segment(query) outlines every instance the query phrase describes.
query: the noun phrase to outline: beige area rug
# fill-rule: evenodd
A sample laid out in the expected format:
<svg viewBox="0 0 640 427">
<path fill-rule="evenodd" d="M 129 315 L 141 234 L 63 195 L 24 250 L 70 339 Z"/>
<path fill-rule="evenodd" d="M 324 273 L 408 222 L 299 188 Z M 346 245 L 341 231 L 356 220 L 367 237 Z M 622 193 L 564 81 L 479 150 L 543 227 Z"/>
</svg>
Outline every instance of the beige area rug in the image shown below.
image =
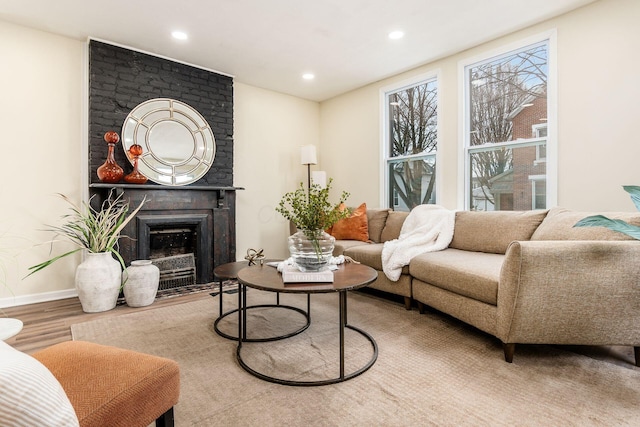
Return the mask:
<svg viewBox="0 0 640 427">
<path fill-rule="evenodd" d="M 181 396 L 175 412 L 177 426 L 398 426 L 410 425 L 439 426 L 604 426 L 640 425 L 640 368 L 619 366 L 551 346 L 518 346 L 513 364 L 504 363 L 501 345 L 496 339 L 438 313 L 419 314 L 416 310 L 407 311 L 399 304 L 358 292 L 349 294 L 349 323 L 368 331 L 379 344 L 379 358 L 370 370 L 347 382 L 319 387 L 293 387 L 263 381 L 244 371 L 236 360 L 236 342 L 222 338 L 213 331 L 213 321 L 217 317 L 219 297 L 136 313 L 100 319 L 72 326 L 73 339 L 117 346 L 171 358 L 179 362 L 181 370 Z M 311 300 L 311 327 L 296 337 L 272 343 L 247 343 L 243 345 L 243 358 L 252 367 L 270 374 L 295 379 L 316 379 L 337 376 L 338 348 L 337 294 L 315 294 Z M 249 319 L 250 337 L 298 328 L 305 322 L 302 315 L 286 309 L 251 309 Z M 347 347 L 346 372 L 356 369 L 371 356 L 371 345 L 356 333 L 348 331 L 345 340 Z M 275 295 L 249 289 L 249 304 L 273 303 Z M 282 295 L 280 302 L 305 308 L 307 300 L 303 295 Z M 231 315 L 220 321 L 220 329 L 235 334 L 237 315 Z M 225 309 L 236 307 L 237 295 L 224 294 Z"/>
</svg>

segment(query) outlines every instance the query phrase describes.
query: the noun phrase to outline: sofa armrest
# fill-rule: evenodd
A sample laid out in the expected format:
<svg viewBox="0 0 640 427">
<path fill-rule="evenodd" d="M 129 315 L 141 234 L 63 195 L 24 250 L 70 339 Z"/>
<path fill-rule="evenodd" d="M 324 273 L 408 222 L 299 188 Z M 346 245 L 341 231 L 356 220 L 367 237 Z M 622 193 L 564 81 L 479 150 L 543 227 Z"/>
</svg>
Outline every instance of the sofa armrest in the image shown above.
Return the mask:
<svg viewBox="0 0 640 427">
<path fill-rule="evenodd" d="M 530 343 L 590 345 L 640 345 L 640 241 L 522 241 L 512 243 L 508 248 L 502 269 L 498 288 L 497 337 L 505 343 Z"/>
</svg>

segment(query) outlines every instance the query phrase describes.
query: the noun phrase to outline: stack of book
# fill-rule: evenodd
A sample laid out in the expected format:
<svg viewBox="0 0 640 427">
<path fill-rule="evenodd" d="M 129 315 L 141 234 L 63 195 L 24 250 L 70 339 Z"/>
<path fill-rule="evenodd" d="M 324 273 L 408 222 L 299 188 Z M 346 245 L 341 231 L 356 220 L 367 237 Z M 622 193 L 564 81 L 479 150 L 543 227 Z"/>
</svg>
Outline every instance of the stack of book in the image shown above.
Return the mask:
<svg viewBox="0 0 640 427">
<path fill-rule="evenodd" d="M 283 283 L 332 283 L 334 279 L 333 271 L 329 269 L 325 269 L 313 272 L 305 272 L 301 271 L 295 266 L 287 265 L 282 272 Z"/>
</svg>

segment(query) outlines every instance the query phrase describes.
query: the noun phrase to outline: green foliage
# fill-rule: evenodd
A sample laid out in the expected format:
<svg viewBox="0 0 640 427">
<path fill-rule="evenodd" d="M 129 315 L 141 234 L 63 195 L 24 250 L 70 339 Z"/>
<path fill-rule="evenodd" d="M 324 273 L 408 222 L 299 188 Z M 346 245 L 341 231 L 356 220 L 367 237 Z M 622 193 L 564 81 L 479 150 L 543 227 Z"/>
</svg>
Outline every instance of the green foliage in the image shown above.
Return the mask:
<svg viewBox="0 0 640 427">
<path fill-rule="evenodd" d="M 81 206 L 74 204 L 69 198 L 62 194 L 58 195 L 70 205 L 71 214 L 62 216 L 63 224 L 59 226 L 49 226 L 48 230 L 74 244 L 77 248 L 52 258 L 40 264 L 29 267 L 30 272 L 27 276 L 43 269 L 60 259 L 85 249 L 93 253 L 110 252 L 115 255 L 124 269 L 126 264 L 118 252 L 118 240 L 123 229 L 141 208 L 145 201 L 144 199 L 135 210 L 129 213 L 130 208 L 129 203 L 122 200 L 123 193 L 114 198 L 111 191 L 109 197 L 104 201 L 100 210 L 93 209 L 89 203 L 83 202 Z"/>
<path fill-rule="evenodd" d="M 611 219 L 602 215 L 594 215 L 582 219 L 575 224 L 574 227 L 589 227 L 600 226 L 605 227 L 611 230 L 625 234 L 637 240 L 640 240 L 640 227 L 635 225 L 630 224 L 622 220 L 616 219 Z M 634 204 L 640 212 L 640 186 L 623 186 L 623 189 L 629 193 Z"/>
<path fill-rule="evenodd" d="M 308 194 L 301 181 L 299 188 L 292 192 L 286 193 L 281 200 L 276 210 L 288 220 L 294 223 L 299 230 L 326 230 L 341 219 L 349 216 L 350 212 L 348 209 L 340 210 L 339 207 L 349 197 L 349 193 L 343 191 L 339 202 L 334 205 L 329 202 L 329 192 L 331 187 L 332 179 L 329 179 L 327 185 L 323 188 L 316 184 L 311 185 Z"/>
</svg>

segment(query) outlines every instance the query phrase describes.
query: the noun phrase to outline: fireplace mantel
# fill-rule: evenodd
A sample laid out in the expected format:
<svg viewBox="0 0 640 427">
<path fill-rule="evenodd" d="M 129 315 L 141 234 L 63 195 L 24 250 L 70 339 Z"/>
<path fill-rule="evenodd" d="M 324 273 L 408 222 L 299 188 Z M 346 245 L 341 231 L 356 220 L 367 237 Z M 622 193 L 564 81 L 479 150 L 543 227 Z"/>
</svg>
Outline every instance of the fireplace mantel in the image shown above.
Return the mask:
<svg viewBox="0 0 640 427">
<path fill-rule="evenodd" d="M 218 207 L 224 207 L 226 194 L 228 192 L 234 192 L 238 190 L 244 190 L 244 187 L 214 186 L 200 186 L 196 185 L 188 186 L 168 186 L 143 184 L 109 183 L 91 183 L 88 188 L 97 189 L 114 189 L 117 194 L 125 192 L 128 190 L 142 190 L 157 191 L 162 190 L 173 191 L 213 191 L 217 192 L 217 201 Z"/>
<path fill-rule="evenodd" d="M 119 244 L 119 252 L 128 266 L 132 260 L 145 259 L 149 254 L 149 248 L 145 246 L 148 241 L 149 227 L 164 224 L 170 225 L 180 223 L 196 225 L 199 233 L 199 249 L 196 258 L 197 283 L 209 283 L 214 280 L 213 269 L 219 265 L 236 260 L 235 245 L 235 207 L 236 191 L 244 189 L 240 187 L 190 186 L 172 187 L 168 186 L 94 183 L 90 185 L 93 209 L 98 209 L 112 191 L 123 195 L 124 200 L 128 200 L 132 210 L 144 200 L 146 201 L 136 216 L 124 229 L 122 234 L 131 238 L 121 238 Z"/>
</svg>

